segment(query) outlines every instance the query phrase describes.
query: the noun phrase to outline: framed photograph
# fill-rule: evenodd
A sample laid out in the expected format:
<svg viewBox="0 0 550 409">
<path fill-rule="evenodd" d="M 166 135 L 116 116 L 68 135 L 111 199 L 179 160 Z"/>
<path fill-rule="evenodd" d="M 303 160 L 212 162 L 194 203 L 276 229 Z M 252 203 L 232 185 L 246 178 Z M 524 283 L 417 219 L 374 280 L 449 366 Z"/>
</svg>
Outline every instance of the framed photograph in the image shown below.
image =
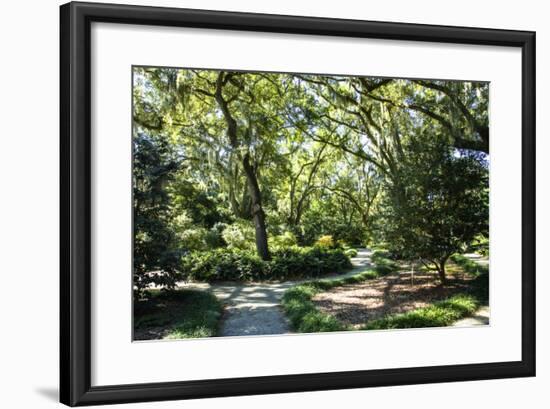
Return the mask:
<svg viewBox="0 0 550 409">
<path fill-rule="evenodd" d="M 69 406 L 535 376 L 535 32 L 88 3 L 61 5 L 60 172 L 61 233 L 60 364 L 61 402 Z"/>
</svg>

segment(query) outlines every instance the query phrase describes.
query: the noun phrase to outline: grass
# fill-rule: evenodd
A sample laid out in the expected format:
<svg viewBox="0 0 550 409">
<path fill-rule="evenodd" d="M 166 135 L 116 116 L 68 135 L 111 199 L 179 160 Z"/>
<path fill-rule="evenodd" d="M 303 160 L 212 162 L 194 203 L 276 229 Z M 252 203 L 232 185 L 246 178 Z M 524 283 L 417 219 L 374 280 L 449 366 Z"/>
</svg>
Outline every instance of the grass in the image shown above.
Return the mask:
<svg viewBox="0 0 550 409">
<path fill-rule="evenodd" d="M 480 306 L 488 303 L 488 267 L 481 265 L 461 255 L 455 255 L 451 258 L 463 271 L 475 277 L 468 291 L 438 302 L 426 307 L 400 314 L 391 314 L 380 319 L 369 322 L 358 329 L 367 330 L 410 328 L 437 327 L 447 326 L 458 320 L 473 314 Z M 317 294 L 338 286 L 357 283 L 383 276 L 399 269 L 398 263 L 387 258 L 387 251 L 375 251 L 371 259 L 377 263 L 376 267 L 347 278 L 314 281 L 296 286 L 286 291 L 283 297 L 282 304 L 294 330 L 303 333 L 353 330 L 331 315 L 318 310 L 311 299 Z"/>
<path fill-rule="evenodd" d="M 447 326 L 458 320 L 474 313 L 479 306 L 478 300 L 474 296 L 465 294 L 460 294 L 445 300 L 437 302 L 427 307 L 417 309 L 406 313 L 390 315 L 380 319 L 369 322 L 360 329 L 364 330 L 394 329 L 413 328 L 436 327 Z"/>
<path fill-rule="evenodd" d="M 390 259 L 390 254 L 387 250 L 381 249 L 377 249 L 371 254 L 371 259 L 376 265 L 375 269 L 382 275 L 388 274 L 398 270 L 400 266 L 396 261 Z"/>
<path fill-rule="evenodd" d="M 487 305 L 489 301 L 489 266 L 477 263 L 468 258 L 461 255 L 456 254 L 451 257 L 452 261 L 463 269 L 463 271 L 475 277 L 475 280 L 473 280 L 469 294 L 475 297 L 478 301 L 480 305 Z"/>
<path fill-rule="evenodd" d="M 487 265 L 483 265 L 476 262 L 462 255 L 454 254 L 451 258 L 451 260 L 461 267 L 464 271 L 472 275 L 477 277 L 483 274 L 488 274 L 489 269 Z"/>
<path fill-rule="evenodd" d="M 301 333 L 343 331 L 349 329 L 331 315 L 322 312 L 317 309 L 311 299 L 318 293 L 329 290 L 334 287 L 350 284 L 359 283 L 363 281 L 380 277 L 380 273 L 373 269 L 369 269 L 355 275 L 346 278 L 318 280 L 299 285 L 291 288 L 285 292 L 282 301 L 283 308 L 294 330 Z"/>
<path fill-rule="evenodd" d="M 137 335 L 151 331 L 161 335 L 155 338 L 175 339 L 211 337 L 216 335 L 218 324 L 222 311 L 222 305 L 212 293 L 197 290 L 181 289 L 180 290 L 168 291 L 151 290 L 147 298 L 136 302 L 134 312 L 134 330 Z M 139 339 L 147 339 L 147 337 L 135 337 Z"/>
</svg>

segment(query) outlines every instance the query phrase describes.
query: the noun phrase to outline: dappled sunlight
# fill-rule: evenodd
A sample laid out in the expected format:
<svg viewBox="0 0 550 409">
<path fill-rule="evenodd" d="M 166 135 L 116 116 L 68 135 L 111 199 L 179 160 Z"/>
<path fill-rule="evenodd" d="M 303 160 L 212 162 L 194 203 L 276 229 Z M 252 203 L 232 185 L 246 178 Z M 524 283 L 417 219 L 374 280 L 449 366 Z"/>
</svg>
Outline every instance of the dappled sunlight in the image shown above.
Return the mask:
<svg viewBox="0 0 550 409">
<path fill-rule="evenodd" d="M 412 278 L 409 272 L 402 272 L 355 284 L 345 285 L 317 294 L 312 300 L 320 311 L 331 314 L 344 324 L 355 326 L 362 325 L 371 320 L 377 319 L 390 314 L 404 313 L 410 311 L 429 306 L 435 302 L 446 299 L 454 295 L 465 291 L 473 278 L 468 276 L 462 278 L 462 274 L 449 275 L 449 283 L 444 286 L 440 285 L 433 274 L 421 273 L 415 274 Z"/>
<path fill-rule="evenodd" d="M 133 288 L 136 304 L 134 320 L 145 338 L 170 338 L 280 334 L 298 332 L 341 331 L 389 315 L 426 308 L 428 316 L 437 309 L 439 319 L 418 319 L 416 311 L 405 325 L 447 325 L 470 314 L 485 300 L 484 291 L 447 301 L 461 292 L 468 293 L 473 278 L 487 284 L 488 257 L 468 253 L 488 254 L 489 180 L 489 82 L 217 70 L 145 66 L 132 67 L 132 158 Z"/>
</svg>

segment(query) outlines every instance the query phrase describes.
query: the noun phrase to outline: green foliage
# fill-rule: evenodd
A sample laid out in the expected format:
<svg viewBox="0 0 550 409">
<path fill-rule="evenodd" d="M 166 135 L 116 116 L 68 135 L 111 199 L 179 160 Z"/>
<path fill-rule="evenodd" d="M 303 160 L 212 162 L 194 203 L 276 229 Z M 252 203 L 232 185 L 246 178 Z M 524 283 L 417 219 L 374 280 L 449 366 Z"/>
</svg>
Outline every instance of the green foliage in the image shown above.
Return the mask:
<svg viewBox="0 0 550 409">
<path fill-rule="evenodd" d="M 251 251 L 235 249 L 229 250 L 220 248 L 215 250 L 199 252 L 193 252 L 183 257 L 181 263 L 181 269 L 187 278 L 196 281 L 245 281 L 258 280 L 266 278 L 266 263 Z"/>
<path fill-rule="evenodd" d="M 388 250 L 379 249 L 372 252 L 371 259 L 376 265 L 376 269 L 381 275 L 385 275 L 396 271 L 400 268 L 398 263 L 394 260 L 391 259 L 392 255 Z"/>
<path fill-rule="evenodd" d="M 369 322 L 360 329 L 365 330 L 435 327 L 447 326 L 458 320 L 474 313 L 480 305 L 488 303 L 488 274 L 480 274 L 471 284 L 470 289 L 465 294 L 458 294 L 448 299 L 437 302 L 427 307 L 400 314 L 394 314 Z M 383 270 L 388 266 L 378 265 L 353 276 L 337 279 L 317 280 L 293 287 L 286 291 L 283 297 L 282 304 L 294 330 L 298 332 L 321 332 L 351 330 L 329 314 L 324 313 L 318 310 L 312 300 L 315 295 L 339 286 L 358 283 L 368 280 L 378 278 L 387 273 Z M 386 251 L 380 251 L 380 255 L 387 255 Z"/>
<path fill-rule="evenodd" d="M 489 254 L 489 241 L 488 236 L 483 234 L 478 234 L 469 245 L 467 250 L 478 254 L 484 256 L 488 256 Z"/>
<path fill-rule="evenodd" d="M 233 249 L 218 249 L 210 251 L 193 252 L 183 257 L 181 263 L 181 270 L 189 279 L 197 281 L 242 281 L 265 280 L 280 280 L 292 278 L 315 277 L 330 273 L 342 272 L 351 267 L 349 259 L 340 249 L 328 250 L 317 248 L 305 248 L 293 247 L 273 252 L 271 261 L 264 261 L 252 251 Z"/>
<path fill-rule="evenodd" d="M 179 236 L 180 244 L 187 250 L 206 250 L 208 247 L 206 240 L 208 234 L 208 230 L 204 228 L 193 228 L 182 231 Z"/>
<path fill-rule="evenodd" d="M 356 249 L 352 248 L 347 248 L 349 249 L 345 249 L 345 251 L 344 251 L 347 256 L 351 258 L 356 257 L 358 253 Z"/>
<path fill-rule="evenodd" d="M 319 237 L 317 241 L 315 243 L 316 246 L 329 249 L 336 248 L 337 244 L 332 235 L 324 235 L 320 237 Z"/>
<path fill-rule="evenodd" d="M 171 214 L 168 194 L 164 188 L 173 178 L 177 163 L 173 152 L 169 144 L 163 139 L 157 140 L 138 133 L 133 140 L 134 147 L 133 164 L 134 168 L 133 177 L 134 253 L 134 264 L 133 277 L 134 289 L 139 293 L 152 283 L 170 288 L 174 287 L 177 275 L 179 252 L 176 245 L 176 236 L 171 224 Z"/>
<path fill-rule="evenodd" d="M 477 276 L 484 274 L 488 274 L 489 270 L 488 265 L 484 265 L 476 262 L 462 255 L 458 254 L 454 254 L 451 256 L 451 260 L 460 266 L 461 266 L 464 271 L 472 275 Z"/>
<path fill-rule="evenodd" d="M 180 169 L 170 186 L 166 186 L 171 198 L 171 202 L 175 214 L 185 214 L 185 217 L 189 220 L 189 224 L 210 228 L 216 224 L 229 221 L 229 217 L 227 213 L 223 208 L 223 204 L 218 197 L 214 195 L 215 191 L 205 190 L 200 183 L 194 183 L 187 178 L 186 172 Z"/>
<path fill-rule="evenodd" d="M 313 246 L 319 237 L 330 236 L 332 242 L 318 244 L 329 249 L 342 246 L 342 241 L 352 246 L 387 239 L 392 253 L 404 258 L 432 258 L 443 269 L 445 257 L 471 243 L 473 235 L 486 235 L 488 186 L 487 175 L 488 147 L 488 84 L 480 82 L 394 79 L 145 67 L 133 67 L 134 189 L 135 250 L 134 285 L 141 290 L 152 282 L 169 287 L 186 273 L 177 271 L 180 254 L 228 247 L 232 251 L 256 251 L 264 258 L 296 245 Z M 279 270 L 296 272 L 296 265 L 306 264 L 308 272 L 323 270 L 322 263 L 294 250 Z M 243 276 L 255 275 L 244 268 Z M 388 262 L 380 271 L 393 268 Z"/>
<path fill-rule="evenodd" d="M 475 296 L 479 301 L 480 303 L 485 304 L 489 302 L 489 266 L 474 262 L 466 257 L 458 254 L 454 254 L 450 258 L 467 273 L 475 277 L 476 277 L 472 285 L 471 295 Z"/>
<path fill-rule="evenodd" d="M 449 257 L 472 241 L 475 236 L 488 229 L 488 171 L 487 164 L 483 155 L 470 152 L 456 152 L 445 141 L 432 136 L 418 135 L 415 139 L 410 141 L 405 148 L 409 153 L 395 168 L 395 177 L 388 181 L 385 199 L 385 223 L 384 228 L 385 240 L 389 243 L 391 250 L 406 259 L 422 259 L 434 266 L 439 273 L 441 279 L 445 280 L 445 264 Z"/>
<path fill-rule="evenodd" d="M 446 300 L 437 302 L 430 306 L 410 311 L 405 313 L 392 315 L 367 323 L 362 329 L 371 330 L 413 328 L 436 327 L 447 326 L 458 320 L 475 312 L 479 304 L 474 296 L 463 294 L 454 296 Z"/>
<path fill-rule="evenodd" d="M 321 332 L 340 331 L 345 329 L 334 317 L 318 311 L 311 300 L 318 290 L 313 286 L 306 284 L 294 287 L 286 291 L 283 297 L 282 304 L 286 314 L 289 319 L 291 324 L 295 331 L 304 333 L 311 332 Z"/>
<path fill-rule="evenodd" d="M 214 295 L 208 292 L 193 290 L 181 290 L 167 291 L 149 290 L 147 297 L 135 302 L 134 311 L 134 329 L 138 339 L 149 339 L 148 333 L 149 329 L 162 334 L 162 338 L 173 339 L 208 337 L 215 336 L 222 310 L 221 304 Z"/>
<path fill-rule="evenodd" d="M 284 248 L 296 246 L 298 244 L 296 236 L 290 231 L 287 231 L 279 235 L 269 237 L 269 241 L 268 242 L 271 249 L 279 250 Z"/>
<path fill-rule="evenodd" d="M 254 230 L 251 224 L 243 222 L 237 222 L 228 226 L 223 230 L 222 235 L 223 239 L 227 244 L 228 248 L 233 249 L 241 249 L 239 250 L 253 249 L 255 245 L 254 242 Z"/>
<path fill-rule="evenodd" d="M 225 246 L 227 244 L 223 238 L 222 233 L 225 227 L 225 223 L 216 223 L 213 227 L 206 232 L 204 239 L 207 249 L 213 249 Z"/>
<path fill-rule="evenodd" d="M 352 267 L 350 260 L 341 249 L 327 249 L 316 247 L 308 247 L 304 248 L 296 247 L 286 248 L 286 249 L 273 252 L 273 258 L 269 265 L 270 276 L 274 279 L 279 279 L 309 277 L 316 277 L 327 274 L 341 272 L 346 270 Z"/>
</svg>

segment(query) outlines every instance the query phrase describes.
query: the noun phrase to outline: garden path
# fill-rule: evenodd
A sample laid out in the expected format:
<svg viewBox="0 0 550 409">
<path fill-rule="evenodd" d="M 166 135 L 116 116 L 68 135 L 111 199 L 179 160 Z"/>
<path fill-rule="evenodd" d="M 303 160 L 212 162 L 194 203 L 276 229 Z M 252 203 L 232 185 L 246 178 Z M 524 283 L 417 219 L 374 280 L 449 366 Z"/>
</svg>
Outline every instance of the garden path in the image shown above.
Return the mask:
<svg viewBox="0 0 550 409">
<path fill-rule="evenodd" d="M 452 326 L 461 327 L 467 327 L 481 325 L 489 325 L 489 320 L 490 310 L 489 306 L 481 306 L 472 316 L 465 318 L 455 322 Z M 484 256 L 480 256 L 472 253 L 473 254 L 465 254 L 469 259 L 483 265 L 488 265 L 489 261 L 488 257 Z"/>
<path fill-rule="evenodd" d="M 281 306 L 281 300 L 284 293 L 287 289 L 295 285 L 309 280 L 289 281 L 277 283 L 254 283 L 238 284 L 230 283 L 226 284 L 188 283 L 181 286 L 188 288 L 197 288 L 211 291 L 224 305 L 225 309 L 219 334 L 221 336 L 269 335 L 290 333 L 290 327 Z M 326 278 L 342 278 L 355 275 L 371 265 L 370 260 L 371 251 L 365 248 L 360 248 L 356 257 L 351 258 L 353 268 L 344 274 L 335 274 Z"/>
</svg>

